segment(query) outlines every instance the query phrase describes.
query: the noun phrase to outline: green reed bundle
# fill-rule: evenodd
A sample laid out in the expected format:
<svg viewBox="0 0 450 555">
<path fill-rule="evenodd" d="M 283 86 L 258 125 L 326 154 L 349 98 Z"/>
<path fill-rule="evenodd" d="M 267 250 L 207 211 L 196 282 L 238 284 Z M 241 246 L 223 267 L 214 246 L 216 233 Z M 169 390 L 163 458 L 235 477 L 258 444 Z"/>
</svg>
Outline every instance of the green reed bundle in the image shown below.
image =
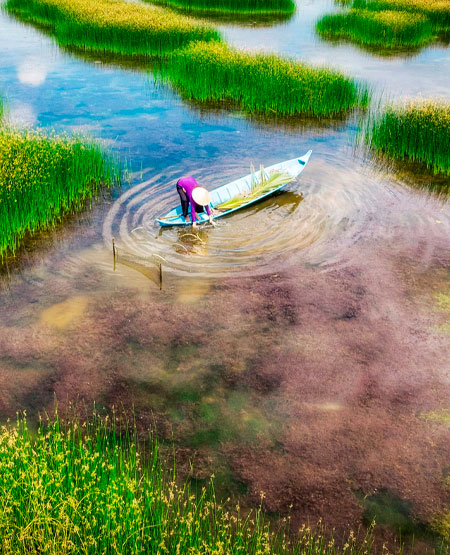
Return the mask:
<svg viewBox="0 0 450 555">
<path fill-rule="evenodd" d="M 431 101 L 419 103 L 411 103 L 402 107 L 389 107 L 374 120 L 367 136 L 366 140 L 375 150 L 395 158 L 415 160 L 423 163 L 435 173 L 442 173 L 450 175 L 450 105 L 444 105 Z"/>
<path fill-rule="evenodd" d="M 345 39 L 364 45 L 381 47 L 386 49 L 410 46 L 421 46 L 433 40 L 433 30 L 432 25 L 425 15 L 403 11 L 387 10 L 380 11 L 351 9 L 349 12 L 327 15 L 320 19 L 316 25 L 317 32 L 326 38 Z"/>
<path fill-rule="evenodd" d="M 259 179 L 252 171 L 252 183 L 251 188 L 248 192 L 238 195 L 214 207 L 219 210 L 226 211 L 235 209 L 248 203 L 252 202 L 265 195 L 292 181 L 293 177 L 286 172 L 275 172 L 267 176 L 262 166 L 261 165 Z"/>
<path fill-rule="evenodd" d="M 226 102 L 236 105 L 249 112 L 286 115 L 302 114 L 312 116 L 332 116 L 349 110 L 359 105 L 365 105 L 369 102 L 367 89 L 337 71 L 326 69 L 317 69 L 273 55 L 245 53 L 229 47 L 222 43 L 200 43 L 194 43 L 170 56 L 167 63 L 159 69 L 160 77 L 180 91 L 183 97 L 200 101 Z"/>
<path fill-rule="evenodd" d="M 86 201 L 94 196 L 100 184 L 110 185 L 119 175 L 118 169 L 105 155 L 98 145 L 82 139 L 53 136 L 49 137 L 37 132 L 24 132 L 2 127 L 0 131 L 0 257 L 15 251 L 25 236 L 38 231 L 50 228 L 70 212 L 85 207 Z"/>
<path fill-rule="evenodd" d="M 101 418 L 95 414 L 90 422 L 81 424 L 74 418 L 68 422 L 61 422 L 57 417 L 40 424 L 35 434 L 30 433 L 25 418 L 19 418 L 14 426 L 0 426 L 0 489 L 2 496 L 0 507 L 0 552 L 5 555 L 36 553 L 51 555 L 66 555 L 74 553 L 97 554 L 147 554 L 258 555 L 269 554 L 290 555 L 308 553 L 312 555 L 353 555 L 371 552 L 371 529 L 359 545 L 352 531 L 342 552 L 333 541 L 303 525 L 295 539 L 291 539 L 284 525 L 271 528 L 261 509 L 241 513 L 239 506 L 225 506 L 216 499 L 213 483 L 199 491 L 192 490 L 188 482 L 177 484 L 174 463 L 165 463 L 156 439 L 150 435 L 146 451 L 138 441 L 136 427 L 115 419 Z"/>
<path fill-rule="evenodd" d="M 292 14 L 295 10 L 295 4 L 293 0 L 152 0 L 152 4 L 157 4 L 163 6 L 185 11 L 211 14 L 215 13 L 228 14 L 265 14 L 269 15 L 274 14 Z"/>
<path fill-rule="evenodd" d="M 219 33 L 205 24 L 188 17 L 170 12 L 159 7 L 125 2 L 121 0 L 7 0 L 5 9 L 25 20 L 48 26 L 53 30 L 59 43 L 63 45 L 87 50 L 102 51 L 125 55 L 146 55 L 151 56 L 164 54 L 187 44 L 191 41 L 204 40 L 220 40 Z"/>
</svg>

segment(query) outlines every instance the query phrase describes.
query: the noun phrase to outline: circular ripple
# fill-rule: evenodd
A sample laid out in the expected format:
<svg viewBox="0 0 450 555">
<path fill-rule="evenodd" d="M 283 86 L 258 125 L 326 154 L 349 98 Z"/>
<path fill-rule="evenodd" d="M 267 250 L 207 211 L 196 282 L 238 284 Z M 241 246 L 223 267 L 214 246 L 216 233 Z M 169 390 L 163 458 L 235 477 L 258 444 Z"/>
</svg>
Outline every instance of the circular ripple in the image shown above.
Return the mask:
<svg viewBox="0 0 450 555">
<path fill-rule="evenodd" d="M 364 173 L 358 162 L 347 157 L 341 161 L 313 158 L 299 179 L 288 186 L 285 192 L 277 194 L 262 202 L 209 225 L 200 226 L 195 230 L 188 226 L 181 228 L 160 228 L 155 219 L 166 212 L 179 201 L 174 185 L 179 175 L 179 168 L 156 176 L 127 190 L 113 205 L 104 223 L 103 237 L 109 248 L 113 236 L 122 254 L 143 264 L 152 264 L 164 260 L 165 272 L 169 269 L 175 273 L 215 277 L 242 273 L 246 274 L 279 268 L 280 259 L 285 266 L 294 260 L 327 268 L 347 263 L 348 247 L 370 233 L 372 220 L 378 220 L 385 207 L 396 200 L 396 193 L 378 178 Z M 220 168 L 205 168 L 197 170 L 195 176 L 198 181 L 211 189 L 243 174 L 242 167 L 228 165 Z"/>
</svg>

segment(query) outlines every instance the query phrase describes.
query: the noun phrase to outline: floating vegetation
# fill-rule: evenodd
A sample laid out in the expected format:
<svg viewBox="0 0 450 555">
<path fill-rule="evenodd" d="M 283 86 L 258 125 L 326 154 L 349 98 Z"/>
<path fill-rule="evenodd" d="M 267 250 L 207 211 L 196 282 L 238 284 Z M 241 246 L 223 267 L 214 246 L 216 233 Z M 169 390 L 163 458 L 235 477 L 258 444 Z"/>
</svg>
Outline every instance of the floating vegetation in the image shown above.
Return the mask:
<svg viewBox="0 0 450 555">
<path fill-rule="evenodd" d="M 238 195 L 219 205 L 215 206 L 216 209 L 224 211 L 233 210 L 241 206 L 256 200 L 259 198 L 269 194 L 273 191 L 290 182 L 294 179 L 288 172 L 276 172 L 267 176 L 262 166 L 261 166 L 259 179 L 252 170 L 252 178 L 251 189 L 246 193 Z"/>
<path fill-rule="evenodd" d="M 441 104 L 431 101 L 419 103 L 411 103 L 402 107 L 389 107 L 382 113 L 374 118 L 374 121 L 370 124 L 366 140 L 374 150 L 397 159 L 406 159 L 423 163 L 433 172 L 450 175 L 450 105 Z"/>
<path fill-rule="evenodd" d="M 219 33 L 206 24 L 188 17 L 170 12 L 159 7 L 125 2 L 117 0 L 35 0 L 8 0 L 5 5 L 6 9 L 23 20 L 50 27 L 61 45 L 79 49 L 114 53 L 129 56 L 159 56 L 183 46 L 192 41 L 220 40 Z"/>
<path fill-rule="evenodd" d="M 96 193 L 100 184 L 110 185 L 119 178 L 119 170 L 111 160 L 104 154 L 99 146 L 89 141 L 78 138 L 47 136 L 39 132 L 19 131 L 9 128 L 0 128 L 0 257 L 4 257 L 8 252 L 13 253 L 28 234 L 51 228 L 66 215 L 74 210 L 81 209 Z"/>
<path fill-rule="evenodd" d="M 236 15 L 245 14 L 254 15 L 265 14 L 269 15 L 276 14 L 292 14 L 295 10 L 295 4 L 293 0 L 196 0 L 152 0 L 152 3 L 179 10 L 209 14 L 220 13 L 225 14 Z"/>
<path fill-rule="evenodd" d="M 38 553 L 57 555 L 64 553 L 190 553 L 255 554 L 272 553 L 281 555 L 307 553 L 320 555 L 370 553 L 372 545 L 371 528 L 360 545 L 352 531 L 343 551 L 335 546 L 334 540 L 303 526 L 295 539 L 291 540 L 284 525 L 272 529 L 260 508 L 242 515 L 238 505 L 232 508 L 220 503 L 216 498 L 213 481 L 201 489 L 191 487 L 188 481 L 178 485 L 173 463 L 167 464 L 161 455 L 157 440 L 151 436 L 145 447 L 138 442 L 136 428 L 114 416 L 111 420 L 94 415 L 92 422 L 82 424 L 74 418 L 66 423 L 56 417 L 40 423 L 35 434 L 30 433 L 25 418 L 19 418 L 15 425 L 0 427 L 0 489 L 3 495 L 0 510 L 0 551 L 5 554 Z"/>
<path fill-rule="evenodd" d="M 329 15 L 325 16 L 317 22 L 316 27 L 318 33 L 327 38 L 340 39 L 346 39 L 363 45 L 378 46 L 384 49 L 404 47 L 415 47 L 424 45 L 433 39 L 433 26 L 426 16 L 416 13 L 388 10 L 378 11 L 353 9 L 348 12 Z"/>
<path fill-rule="evenodd" d="M 284 59 L 274 55 L 258 54 L 250 54 L 233 49 L 222 43 L 212 43 L 197 42 L 172 54 L 166 64 L 161 65 L 158 71 L 159 77 L 179 90 L 184 98 L 199 101 L 219 101 L 237 106 L 248 112 L 286 115 L 333 116 L 349 110 L 357 106 L 367 106 L 369 99 L 368 89 L 342 74 L 333 70 L 313 68 L 294 61 Z"/>
</svg>

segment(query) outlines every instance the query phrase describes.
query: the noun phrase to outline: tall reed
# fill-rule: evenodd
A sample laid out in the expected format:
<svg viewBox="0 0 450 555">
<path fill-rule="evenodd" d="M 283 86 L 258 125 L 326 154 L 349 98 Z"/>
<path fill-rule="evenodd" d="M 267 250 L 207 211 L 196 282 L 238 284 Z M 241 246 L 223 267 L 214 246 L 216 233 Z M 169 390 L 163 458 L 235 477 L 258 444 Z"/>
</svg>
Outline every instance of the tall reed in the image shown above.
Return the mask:
<svg viewBox="0 0 450 555">
<path fill-rule="evenodd" d="M 115 164 L 104 154 L 99 146 L 83 139 L 52 136 L 46 136 L 37 132 L 14 130 L 10 128 L 0 128 L 0 258 L 15 251 L 27 235 L 52 227 L 71 211 L 81 209 L 96 193 L 100 184 L 111 185 L 119 176 L 119 171 Z"/>
<path fill-rule="evenodd" d="M 295 2 L 292 0 L 152 0 L 152 3 L 184 11 L 211 14 L 216 13 L 231 14 L 292 14 L 295 10 Z"/>
<path fill-rule="evenodd" d="M 60 44 L 86 50 L 103 51 L 126 55 L 139 55 L 158 56 L 197 40 L 220 40 L 219 33 L 206 24 L 188 17 L 170 12 L 159 7 L 126 2 L 119 0 L 7 0 L 5 8 L 22 19 L 51 27 Z"/>
<path fill-rule="evenodd" d="M 175 87 L 185 98 L 200 101 L 229 102 L 249 112 L 271 114 L 290 115 L 299 114 L 317 116 L 330 116 L 345 112 L 359 105 L 366 105 L 368 101 L 368 90 L 351 79 L 336 71 L 325 69 L 317 69 L 273 55 L 257 54 L 250 54 L 233 49 L 222 43 L 204 43 L 198 42 L 172 54 L 159 70 L 159 78 Z"/>
<path fill-rule="evenodd" d="M 423 163 L 435 173 L 450 175 L 450 105 L 439 104 L 432 101 L 413 103 L 398 107 L 389 107 L 383 112 L 375 117 L 366 136 L 366 141 L 375 150 L 397 159 L 409 159 Z"/>
<path fill-rule="evenodd" d="M 25 418 L 19 418 L 14 426 L 0 426 L 0 552 L 6 554 L 45 553 L 49 555 L 62 555 L 72 553 L 147 554 L 241 554 L 246 555 L 269 554 L 355 554 L 370 553 L 372 544 L 370 534 L 359 545 L 352 533 L 343 551 L 322 536 L 303 527 L 297 539 L 290 540 L 284 527 L 272 531 L 261 509 L 244 516 L 238 507 L 229 507 L 216 500 L 213 481 L 200 491 L 193 491 L 187 481 L 179 484 L 173 464 L 165 462 L 156 439 L 151 436 L 145 451 L 138 441 L 135 427 L 131 424 L 119 431 L 115 420 L 94 416 L 90 423 L 80 424 L 75 418 L 66 424 L 56 417 L 40 423 L 36 433 L 31 434 Z"/>
<path fill-rule="evenodd" d="M 385 49 L 409 46 L 421 46 L 433 40 L 433 26 L 426 16 L 416 13 L 388 10 L 378 11 L 353 9 L 348 12 L 328 15 L 319 20 L 316 25 L 317 32 L 327 38 L 346 39 L 363 45 L 378 46 Z"/>
</svg>

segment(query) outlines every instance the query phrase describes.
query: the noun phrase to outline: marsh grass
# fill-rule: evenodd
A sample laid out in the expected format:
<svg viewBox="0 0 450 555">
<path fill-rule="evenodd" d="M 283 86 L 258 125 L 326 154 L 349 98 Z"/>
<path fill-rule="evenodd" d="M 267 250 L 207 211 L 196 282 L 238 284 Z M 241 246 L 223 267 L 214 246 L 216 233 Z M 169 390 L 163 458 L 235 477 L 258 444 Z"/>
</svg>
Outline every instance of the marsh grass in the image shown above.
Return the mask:
<svg viewBox="0 0 450 555">
<path fill-rule="evenodd" d="M 352 532 L 343 550 L 321 534 L 303 526 L 295 540 L 289 539 L 287 525 L 271 526 L 260 508 L 243 514 L 238 506 L 229 507 L 217 501 L 212 478 L 208 485 L 198 490 L 187 481 L 178 482 L 174 464 L 161 456 L 158 442 L 153 434 L 143 445 L 133 424 L 116 418 L 101 417 L 95 413 L 89 422 L 82 422 L 73 417 L 68 421 L 62 421 L 57 416 L 41 421 L 35 433 L 31 432 L 24 417 L 20 417 L 14 425 L 0 426 L 0 489 L 2 496 L 0 507 L 0 551 L 5 554 L 42 553 L 58 555 L 72 553 L 133 553 L 254 554 L 354 554 L 371 553 L 371 530 L 359 543 Z"/>
<path fill-rule="evenodd" d="M 61 45 L 90 51 L 108 52 L 130 56 L 159 56 L 197 40 L 220 40 L 219 33 L 206 24 L 188 17 L 170 12 L 159 7 L 125 2 L 118 0 L 50 0 L 8 0 L 5 5 L 5 9 L 23 20 L 46 26 L 52 30 L 57 40 Z"/>
<path fill-rule="evenodd" d="M 264 14 L 268 15 L 275 14 L 292 14 L 295 10 L 295 3 L 291 0 L 152 0 L 152 3 L 167 7 L 174 9 L 203 14 L 212 14 L 216 13 L 227 14 L 242 14 L 255 15 Z"/>
<path fill-rule="evenodd" d="M 389 107 L 374 117 L 369 126 L 364 140 L 376 151 L 396 159 L 422 162 L 430 170 L 436 174 L 450 175 L 450 105 L 428 101 L 412 103 L 404 106 L 394 107 Z"/>
<path fill-rule="evenodd" d="M 0 259 L 7 254 L 14 253 L 25 237 L 36 232 L 52 228 L 66 215 L 85 206 L 87 201 L 95 195 L 100 185 L 108 186 L 120 178 L 119 168 L 102 151 L 99 146 L 85 139 L 53 136 L 47 136 L 38 132 L 16 130 L 6 127 L 0 129 Z"/>
<path fill-rule="evenodd" d="M 358 106 L 367 106 L 369 99 L 368 89 L 342 74 L 333 70 L 313 68 L 294 61 L 288 60 L 272 55 L 246 53 L 233 49 L 222 43 L 210 43 L 198 42 L 173 53 L 156 71 L 157 78 L 171 85 L 180 92 L 183 98 L 204 102 L 224 102 L 240 108 L 247 112 L 277 115 L 335 116 Z"/>
<path fill-rule="evenodd" d="M 359 44 L 380 47 L 384 49 L 423 46 L 433 40 L 433 27 L 430 21 L 423 14 L 389 10 L 378 11 L 353 9 L 347 12 L 323 16 L 316 24 L 316 29 L 318 33 L 326 38 L 345 39 Z"/>
<path fill-rule="evenodd" d="M 448 29 L 450 26 L 450 2 L 447 0 L 354 0 L 354 7 L 361 7 L 376 11 L 385 10 L 395 10 L 404 11 L 421 14 L 425 16 L 432 22 L 435 29 Z"/>
</svg>

